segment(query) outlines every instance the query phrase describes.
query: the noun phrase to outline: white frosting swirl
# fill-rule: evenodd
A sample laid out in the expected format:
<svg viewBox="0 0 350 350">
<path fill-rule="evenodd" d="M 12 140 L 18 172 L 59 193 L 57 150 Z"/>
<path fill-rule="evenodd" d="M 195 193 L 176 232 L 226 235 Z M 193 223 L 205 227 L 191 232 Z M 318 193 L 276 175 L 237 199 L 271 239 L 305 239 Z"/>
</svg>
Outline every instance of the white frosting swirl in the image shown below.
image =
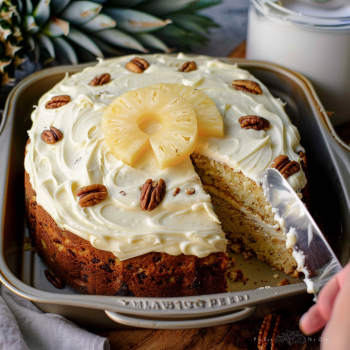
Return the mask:
<svg viewBox="0 0 350 350">
<path fill-rule="evenodd" d="M 112 252 L 119 258 L 123 260 L 154 251 L 177 255 L 182 253 L 202 257 L 225 250 L 225 238 L 211 204 L 210 198 L 201 187 L 201 182 L 189 158 L 175 166 L 160 170 L 150 149 L 132 168 L 115 158 L 106 145 L 101 127 L 101 118 L 105 108 L 118 96 L 130 90 L 160 83 L 179 83 L 200 89 L 213 99 L 224 119 L 225 133 L 224 138 L 200 137 L 197 143 L 196 152 L 226 164 L 257 182 L 276 156 L 286 154 L 292 160 L 300 161 L 296 151 L 303 150 L 299 143 L 299 134 L 286 115 L 281 101 L 273 97 L 262 83 L 263 95 L 253 95 L 233 89 L 230 82 L 235 79 L 257 80 L 246 71 L 225 63 L 202 56 L 194 58 L 180 54 L 176 58 L 164 55 L 143 55 L 151 66 L 141 74 L 134 74 L 123 67 L 134 56 L 127 56 L 115 59 L 101 60 L 97 65 L 64 79 L 41 98 L 32 115 L 33 125 L 28 133 L 31 141 L 27 148 L 25 167 L 30 176 L 30 181 L 37 195 L 36 200 L 52 217 L 60 228 L 68 230 L 89 241 L 96 248 Z M 168 186 L 165 198 L 153 212 L 142 212 L 139 203 L 140 187 L 149 178 L 156 180 L 163 178 Z M 77 189 L 94 183 L 103 184 L 108 188 L 109 196 L 99 204 L 86 208 L 80 208 L 75 193 Z M 268 131 L 242 130 L 238 121 L 241 116 L 253 114 L 261 116 L 271 121 Z M 51 145 L 44 143 L 41 139 L 41 133 L 52 125 L 63 132 L 63 140 Z M 54 96 L 65 94 L 71 96 L 71 102 L 59 109 L 46 109 L 44 104 Z M 305 174 L 301 170 L 289 178 L 289 182 L 297 192 L 306 185 Z M 102 86 L 90 86 L 89 82 L 96 76 L 105 73 L 111 74 L 111 82 Z M 196 60 L 198 69 L 187 73 L 179 72 L 179 67 L 188 60 Z M 195 188 L 195 194 L 189 195 L 184 192 L 189 188 Z M 173 192 L 177 186 L 182 190 L 175 198 Z"/>
</svg>

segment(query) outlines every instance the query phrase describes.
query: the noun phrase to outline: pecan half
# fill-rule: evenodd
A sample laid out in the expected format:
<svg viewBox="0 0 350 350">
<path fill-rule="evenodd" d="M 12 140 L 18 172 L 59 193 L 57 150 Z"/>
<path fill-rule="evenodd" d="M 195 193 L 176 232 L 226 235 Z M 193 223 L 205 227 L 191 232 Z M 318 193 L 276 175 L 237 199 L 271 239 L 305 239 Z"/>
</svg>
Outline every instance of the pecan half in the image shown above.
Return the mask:
<svg viewBox="0 0 350 350">
<path fill-rule="evenodd" d="M 166 185 L 164 180 L 163 179 L 159 179 L 159 181 L 153 181 L 149 178 L 144 184 L 142 187 L 141 195 L 140 200 L 140 206 L 143 211 L 151 211 L 155 209 L 162 200 L 164 197 L 166 189 Z"/>
<path fill-rule="evenodd" d="M 125 68 L 126 68 L 132 72 L 137 73 L 141 73 L 149 67 L 149 63 L 145 60 L 141 58 L 137 57 L 136 57 L 126 64 Z"/>
<path fill-rule="evenodd" d="M 108 193 L 107 189 L 104 185 L 98 184 L 93 184 L 85 187 L 83 187 L 76 191 L 76 196 L 80 198 L 78 203 L 82 208 L 85 207 L 89 207 L 99 203 L 107 197 Z"/>
<path fill-rule="evenodd" d="M 42 140 L 46 143 L 49 144 L 53 144 L 63 139 L 63 134 L 61 131 L 54 127 L 50 126 L 50 130 L 45 130 L 41 135 Z"/>
<path fill-rule="evenodd" d="M 177 196 L 180 191 L 180 188 L 177 187 L 174 191 L 173 195 L 174 197 Z"/>
<path fill-rule="evenodd" d="M 305 174 L 306 172 L 307 174 L 307 160 L 306 156 L 304 152 L 301 151 L 297 154 L 299 154 L 299 156 L 302 160 L 301 162 L 302 168 Z"/>
<path fill-rule="evenodd" d="M 249 116 L 244 116 L 239 119 L 239 123 L 241 124 L 241 128 L 247 129 L 262 130 L 266 130 L 270 127 L 270 122 L 266 119 L 265 118 L 253 115 L 247 115 Z"/>
<path fill-rule="evenodd" d="M 281 322 L 281 315 L 272 314 L 268 314 L 264 319 L 261 327 L 259 332 L 258 341 L 258 349 L 261 350 L 265 350 L 267 349 L 269 344 L 271 345 L 271 350 L 273 350 L 277 349 L 279 344 L 275 342 L 276 336 L 278 336 L 280 332 Z"/>
<path fill-rule="evenodd" d="M 189 188 L 188 190 L 187 188 L 185 192 L 187 193 L 185 194 L 192 195 L 195 193 L 195 189 L 193 188 Z"/>
<path fill-rule="evenodd" d="M 192 71 L 197 69 L 196 63 L 193 61 L 187 61 L 189 62 L 185 62 L 179 70 L 179 71 L 186 72 Z"/>
<path fill-rule="evenodd" d="M 58 95 L 60 96 L 55 96 L 51 98 L 51 100 L 46 103 L 45 106 L 48 109 L 53 109 L 61 107 L 67 104 L 71 101 L 70 96 L 66 95 Z"/>
<path fill-rule="evenodd" d="M 100 75 L 95 77 L 94 79 L 90 81 L 89 85 L 93 86 L 102 85 L 103 85 L 109 82 L 111 78 L 110 74 L 106 73 Z"/>
<path fill-rule="evenodd" d="M 284 178 L 287 178 L 300 170 L 300 165 L 299 163 L 295 161 L 291 161 L 288 156 L 284 155 L 278 155 L 274 160 L 271 166 L 271 168 L 275 168 L 276 169 L 282 174 Z"/>
<path fill-rule="evenodd" d="M 62 289 L 64 286 L 65 285 L 63 280 L 60 278 L 51 273 L 48 269 L 45 269 L 44 272 L 45 276 L 50 283 L 55 287 L 58 289 Z"/>
<path fill-rule="evenodd" d="M 254 81 L 248 80 L 235 80 L 231 82 L 233 86 L 236 90 L 240 90 L 254 94 L 261 94 L 263 93 L 261 88 L 259 84 Z"/>
</svg>

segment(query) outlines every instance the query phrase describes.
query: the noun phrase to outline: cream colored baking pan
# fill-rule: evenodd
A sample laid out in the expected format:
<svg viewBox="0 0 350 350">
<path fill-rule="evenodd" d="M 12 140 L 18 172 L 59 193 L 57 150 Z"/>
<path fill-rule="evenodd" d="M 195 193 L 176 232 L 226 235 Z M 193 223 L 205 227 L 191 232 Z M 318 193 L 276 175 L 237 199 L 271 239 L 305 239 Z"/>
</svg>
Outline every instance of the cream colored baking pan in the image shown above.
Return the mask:
<svg viewBox="0 0 350 350">
<path fill-rule="evenodd" d="M 294 312 L 306 305 L 312 297 L 306 294 L 306 289 L 302 280 L 293 279 L 278 271 L 273 271 L 270 266 L 251 258 L 245 261 L 241 255 L 236 256 L 238 266 L 249 279 L 245 285 L 241 282 L 229 283 L 230 293 L 174 298 L 145 298 L 114 296 L 101 296 L 83 295 L 68 286 L 61 290 L 55 289 L 46 279 L 44 275 L 45 265 L 35 252 L 23 250 L 24 238 L 29 235 L 25 225 L 24 212 L 24 172 L 23 163 L 24 149 L 27 138 L 27 131 L 31 125 L 30 116 L 33 106 L 44 93 L 63 78 L 67 71 L 70 75 L 90 65 L 56 67 L 36 73 L 25 79 L 14 88 L 9 96 L 0 125 L 0 236 L 1 247 L 0 258 L 0 279 L 3 284 L 17 294 L 32 301 L 42 310 L 46 312 L 58 313 L 81 325 L 106 328 L 135 327 L 162 329 L 173 329 L 205 327 L 263 317 L 273 311 Z M 350 148 L 337 137 L 325 112 L 311 85 L 304 77 L 276 65 L 254 61 L 221 59 L 230 63 L 238 63 L 240 67 L 247 69 L 268 86 L 273 94 L 288 103 L 286 109 L 292 121 L 300 131 L 302 144 L 307 150 L 310 175 L 310 188 L 313 207 L 313 214 L 343 265 L 349 260 L 350 212 Z M 292 284 L 278 288 L 277 283 L 286 277 Z"/>
</svg>

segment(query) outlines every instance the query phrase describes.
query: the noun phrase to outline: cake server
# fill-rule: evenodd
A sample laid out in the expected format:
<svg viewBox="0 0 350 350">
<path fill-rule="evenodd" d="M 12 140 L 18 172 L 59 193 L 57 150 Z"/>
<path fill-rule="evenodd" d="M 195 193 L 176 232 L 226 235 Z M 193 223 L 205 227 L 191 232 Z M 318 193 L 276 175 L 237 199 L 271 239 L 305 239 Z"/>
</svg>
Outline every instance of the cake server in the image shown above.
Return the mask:
<svg viewBox="0 0 350 350">
<path fill-rule="evenodd" d="M 308 293 L 314 293 L 316 296 L 320 290 L 333 275 L 340 271 L 342 267 L 321 231 L 315 222 L 304 204 L 299 198 L 297 194 L 291 187 L 285 178 L 275 169 L 269 168 L 264 173 L 262 179 L 262 187 L 269 203 L 271 204 L 272 210 L 275 214 L 275 218 L 285 230 L 287 239 L 286 242 L 287 248 L 293 247 L 293 256 L 298 264 L 298 270 L 304 273 L 305 277 L 304 282 L 306 283 Z"/>
</svg>

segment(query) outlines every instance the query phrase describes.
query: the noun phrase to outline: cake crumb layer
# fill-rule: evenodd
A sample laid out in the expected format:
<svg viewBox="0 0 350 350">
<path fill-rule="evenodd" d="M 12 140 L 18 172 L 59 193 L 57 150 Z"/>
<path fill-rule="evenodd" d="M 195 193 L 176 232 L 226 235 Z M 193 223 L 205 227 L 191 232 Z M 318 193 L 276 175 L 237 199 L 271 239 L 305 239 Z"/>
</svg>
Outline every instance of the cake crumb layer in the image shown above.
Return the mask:
<svg viewBox="0 0 350 350">
<path fill-rule="evenodd" d="M 228 258 L 225 253 L 213 253 L 204 258 L 182 254 L 175 256 L 164 253 L 158 253 L 154 252 L 133 258 L 121 261 L 110 252 L 101 250 L 94 247 L 89 242 L 70 232 L 60 229 L 51 217 L 36 201 L 36 194 L 29 181 L 29 177 L 26 172 L 25 177 L 26 199 L 26 211 L 31 235 L 35 243 L 37 252 L 44 260 L 53 273 L 64 280 L 67 284 L 80 291 L 87 294 L 148 297 L 165 297 L 188 296 L 220 293 L 227 292 L 227 284 L 226 275 Z"/>
</svg>

